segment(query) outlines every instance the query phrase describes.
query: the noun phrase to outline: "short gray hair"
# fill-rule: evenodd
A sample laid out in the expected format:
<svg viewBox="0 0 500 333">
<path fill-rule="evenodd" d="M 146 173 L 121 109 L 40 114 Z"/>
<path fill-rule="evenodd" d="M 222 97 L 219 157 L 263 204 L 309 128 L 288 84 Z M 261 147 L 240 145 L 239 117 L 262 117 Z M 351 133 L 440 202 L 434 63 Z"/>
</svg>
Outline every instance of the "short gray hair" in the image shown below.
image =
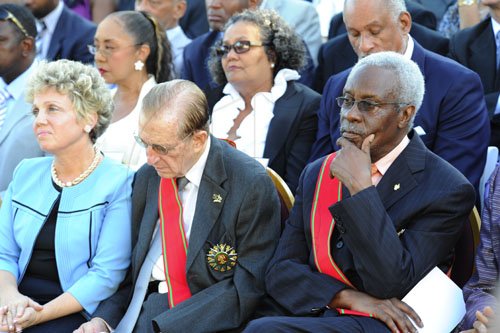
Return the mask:
<svg viewBox="0 0 500 333">
<path fill-rule="evenodd" d="M 390 13 L 392 18 L 395 20 L 397 20 L 402 12 L 407 12 L 406 4 L 405 4 L 404 0 L 377 0 L 384 2 L 383 7 Z M 346 4 L 346 3 L 351 0 L 345 0 L 344 3 L 344 8 Z M 369 0 L 372 1 L 374 0 Z"/>
<path fill-rule="evenodd" d="M 152 88 L 148 94 L 143 98 L 141 113 L 149 120 L 162 114 L 175 114 L 178 118 L 179 123 L 177 136 L 182 138 L 198 130 L 202 130 L 209 133 L 209 125 L 208 104 L 205 95 L 197 85 L 190 81 L 177 79 L 179 80 L 173 80 L 159 84 Z"/>
<path fill-rule="evenodd" d="M 98 118 L 95 126 L 89 134 L 92 141 L 95 143 L 96 139 L 105 131 L 110 122 L 114 108 L 112 97 L 110 92 L 96 68 L 77 62 L 64 59 L 52 62 L 41 61 L 28 81 L 26 94 L 26 98 L 29 103 L 33 103 L 35 95 L 49 88 L 54 88 L 57 92 L 68 96 L 74 107 L 79 121 L 87 121 L 92 114 L 96 113 Z"/>
<path fill-rule="evenodd" d="M 224 33 L 231 26 L 239 22 L 246 22 L 255 25 L 259 30 L 262 43 L 268 59 L 275 64 L 273 71 L 273 77 L 282 69 L 287 68 L 295 70 L 300 70 L 306 63 L 306 50 L 303 42 L 301 38 L 284 20 L 278 13 L 273 10 L 265 9 L 247 9 L 240 13 L 233 15 L 228 21 L 224 27 Z M 227 81 L 222 67 L 221 60 L 217 55 L 215 51 L 216 44 L 211 50 L 208 64 L 212 76 L 215 82 L 221 85 L 225 84 Z"/>
<path fill-rule="evenodd" d="M 409 130 L 413 127 L 414 118 L 422 103 L 425 91 L 425 84 L 423 75 L 415 62 L 398 53 L 390 51 L 380 52 L 369 55 L 359 60 L 352 70 L 349 75 L 348 80 L 356 74 L 359 70 L 365 66 L 381 68 L 392 71 L 393 75 L 392 85 L 394 88 L 393 93 L 397 101 L 415 106 L 415 113 L 409 124 Z"/>
</svg>

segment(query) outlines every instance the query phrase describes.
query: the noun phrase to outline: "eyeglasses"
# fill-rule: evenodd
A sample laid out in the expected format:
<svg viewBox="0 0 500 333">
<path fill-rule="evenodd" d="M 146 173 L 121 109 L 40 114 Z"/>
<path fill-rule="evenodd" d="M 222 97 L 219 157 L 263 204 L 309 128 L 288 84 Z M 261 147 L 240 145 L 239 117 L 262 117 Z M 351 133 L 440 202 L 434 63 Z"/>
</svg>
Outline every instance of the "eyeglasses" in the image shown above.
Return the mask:
<svg viewBox="0 0 500 333">
<path fill-rule="evenodd" d="M 27 31 L 18 19 L 10 12 L 4 9 L 2 10 L 0 10 L 0 20 L 6 21 L 9 20 L 15 24 L 21 31 L 24 35 L 26 37 L 30 37 L 30 36 Z"/>
<path fill-rule="evenodd" d="M 98 46 L 94 45 L 87 45 L 87 46 L 89 53 L 95 56 L 98 53 L 106 57 L 109 57 L 114 53 L 120 50 L 121 49 L 128 47 L 134 47 L 142 45 L 143 44 L 137 43 L 139 44 L 135 44 L 121 47 L 114 47 L 106 45 L 103 47 Z"/>
<path fill-rule="evenodd" d="M 231 45 L 229 44 L 222 44 L 218 45 L 215 49 L 216 55 L 219 57 L 224 57 L 233 49 L 237 54 L 241 54 L 245 53 L 249 51 L 251 47 L 256 47 L 267 46 L 268 44 L 259 43 L 259 42 L 244 41 L 242 40 L 243 41 L 238 41 Z"/>
<path fill-rule="evenodd" d="M 408 103 L 398 102 L 375 102 L 368 100 L 355 100 L 354 98 L 350 97 L 341 96 L 336 98 L 337 103 L 339 107 L 343 109 L 350 110 L 356 104 L 359 111 L 364 112 L 372 112 L 377 108 L 384 105 L 400 105 L 398 106 L 408 105 Z"/>
<path fill-rule="evenodd" d="M 191 134 L 186 135 L 181 141 L 174 146 L 170 146 L 170 147 L 157 144 L 149 144 L 142 140 L 138 134 L 134 134 L 134 137 L 138 145 L 146 149 L 150 146 L 155 152 L 161 155 L 166 155 L 170 152 L 174 150 L 186 139 L 191 136 L 192 132 Z"/>
</svg>

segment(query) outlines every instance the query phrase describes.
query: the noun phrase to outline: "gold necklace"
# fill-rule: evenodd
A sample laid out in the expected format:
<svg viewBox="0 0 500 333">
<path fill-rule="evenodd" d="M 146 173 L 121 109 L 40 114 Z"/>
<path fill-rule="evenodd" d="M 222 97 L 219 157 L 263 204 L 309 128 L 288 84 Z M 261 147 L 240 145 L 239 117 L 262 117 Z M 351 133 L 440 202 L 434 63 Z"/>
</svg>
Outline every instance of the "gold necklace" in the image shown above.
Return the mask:
<svg viewBox="0 0 500 333">
<path fill-rule="evenodd" d="M 60 187 L 70 187 L 78 184 L 88 177 L 93 170 L 97 167 L 102 158 L 102 154 L 97 147 L 94 147 L 94 157 L 92 162 L 87 169 L 83 171 L 80 175 L 71 181 L 65 182 L 61 181 L 58 177 L 55 167 L 55 163 L 53 161 L 51 168 L 51 173 L 53 181 Z"/>
</svg>

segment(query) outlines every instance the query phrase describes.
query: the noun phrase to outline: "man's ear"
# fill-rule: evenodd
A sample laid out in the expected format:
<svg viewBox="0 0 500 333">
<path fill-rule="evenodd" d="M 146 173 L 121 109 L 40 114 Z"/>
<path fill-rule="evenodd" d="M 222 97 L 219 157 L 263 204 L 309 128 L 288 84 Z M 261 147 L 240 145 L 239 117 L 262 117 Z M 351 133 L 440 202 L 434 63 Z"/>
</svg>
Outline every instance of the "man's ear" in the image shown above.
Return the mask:
<svg viewBox="0 0 500 333">
<path fill-rule="evenodd" d="M 402 108 L 401 108 L 399 113 L 398 114 L 398 128 L 404 129 L 403 128 L 408 128 L 408 125 L 414 116 L 416 109 L 414 105 L 409 105 Z"/>
<path fill-rule="evenodd" d="M 181 0 L 177 1 L 174 7 L 174 11 L 173 15 L 174 17 L 177 21 L 181 19 L 185 14 L 187 8 L 187 4 L 185 0 Z"/>
<path fill-rule="evenodd" d="M 32 53 L 34 53 L 35 45 L 35 39 L 32 37 L 25 37 L 20 41 L 20 45 L 22 49 L 22 55 L 26 57 L 27 56 Z"/>
<path fill-rule="evenodd" d="M 412 20 L 411 16 L 408 12 L 404 11 L 399 16 L 399 24 L 401 29 L 405 34 L 409 34 L 412 24 Z"/>
</svg>

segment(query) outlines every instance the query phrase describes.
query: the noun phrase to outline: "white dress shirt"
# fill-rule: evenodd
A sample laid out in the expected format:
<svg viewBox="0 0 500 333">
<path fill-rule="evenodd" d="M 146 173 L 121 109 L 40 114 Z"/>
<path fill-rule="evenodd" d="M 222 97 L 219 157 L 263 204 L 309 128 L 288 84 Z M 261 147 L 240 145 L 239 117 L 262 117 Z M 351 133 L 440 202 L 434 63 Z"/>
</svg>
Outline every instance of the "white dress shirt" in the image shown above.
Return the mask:
<svg viewBox="0 0 500 333">
<path fill-rule="evenodd" d="M 174 69 L 174 74 L 176 78 L 180 77 L 183 66 L 183 53 L 184 49 L 187 45 L 191 43 L 191 39 L 188 38 L 180 26 L 177 26 L 174 28 L 166 30 L 166 34 L 169 42 L 170 42 Z"/>
<path fill-rule="evenodd" d="M 277 74 L 274 80 L 274 85 L 269 92 L 259 92 L 252 97 L 251 102 L 252 112 L 244 118 L 236 132 L 237 139 L 234 141 L 238 150 L 242 151 L 254 158 L 262 158 L 265 146 L 269 125 L 274 115 L 273 111 L 275 102 L 282 97 L 287 88 L 287 81 L 296 80 L 301 77 L 295 70 L 285 69 L 281 69 Z M 234 119 L 238 116 L 239 112 L 245 109 L 245 101 L 231 83 L 227 83 L 223 91 L 225 95 L 220 101 L 216 103 L 213 109 L 210 127 L 211 133 L 217 138 L 227 139 L 229 130 L 234 126 Z"/>
</svg>

